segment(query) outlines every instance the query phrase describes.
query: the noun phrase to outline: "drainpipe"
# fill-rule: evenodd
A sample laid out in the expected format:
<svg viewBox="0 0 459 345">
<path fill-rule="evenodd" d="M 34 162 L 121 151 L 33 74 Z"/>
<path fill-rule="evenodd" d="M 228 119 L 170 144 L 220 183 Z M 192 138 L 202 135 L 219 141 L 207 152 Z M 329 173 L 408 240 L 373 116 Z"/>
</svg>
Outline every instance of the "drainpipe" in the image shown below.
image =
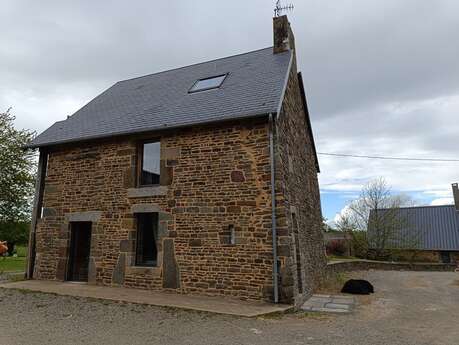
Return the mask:
<svg viewBox="0 0 459 345">
<path fill-rule="evenodd" d="M 270 157 L 271 179 L 271 186 L 272 208 L 272 226 L 273 258 L 273 281 L 274 299 L 274 303 L 279 303 L 278 273 L 278 266 L 277 243 L 276 213 L 276 202 L 275 179 L 275 168 L 274 145 L 274 119 L 272 114 L 270 112 L 269 117 L 269 133 Z"/>
<path fill-rule="evenodd" d="M 38 167 L 36 180 L 34 201 L 32 213 L 31 226 L 29 237 L 29 241 L 27 257 L 26 272 L 26 279 L 33 279 L 33 275 L 35 262 L 36 250 L 35 252 L 36 244 L 36 239 L 35 237 L 37 224 L 38 220 L 41 216 L 42 203 L 43 197 L 44 185 L 44 181 L 46 174 L 47 165 L 48 153 L 42 149 L 40 149 Z"/>
</svg>

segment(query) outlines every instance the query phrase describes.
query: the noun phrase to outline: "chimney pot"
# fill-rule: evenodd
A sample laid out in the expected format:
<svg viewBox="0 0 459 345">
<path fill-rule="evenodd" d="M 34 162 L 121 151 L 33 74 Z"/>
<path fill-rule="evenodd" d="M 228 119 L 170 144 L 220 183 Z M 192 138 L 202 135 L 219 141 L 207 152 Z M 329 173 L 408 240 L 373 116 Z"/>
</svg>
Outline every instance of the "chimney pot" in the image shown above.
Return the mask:
<svg viewBox="0 0 459 345">
<path fill-rule="evenodd" d="M 458 183 L 454 183 L 453 185 L 452 183 L 453 195 L 456 209 L 459 213 L 459 188 Z"/>
</svg>

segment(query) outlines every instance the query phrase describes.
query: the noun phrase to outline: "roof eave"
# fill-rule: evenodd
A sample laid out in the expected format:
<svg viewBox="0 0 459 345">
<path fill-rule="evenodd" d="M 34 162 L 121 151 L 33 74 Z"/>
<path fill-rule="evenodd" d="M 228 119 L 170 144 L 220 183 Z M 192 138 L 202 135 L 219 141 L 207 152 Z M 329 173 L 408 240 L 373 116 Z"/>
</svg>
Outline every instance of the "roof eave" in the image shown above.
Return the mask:
<svg viewBox="0 0 459 345">
<path fill-rule="evenodd" d="M 292 50 L 289 63 L 284 81 L 283 87 L 281 93 L 279 101 L 277 108 L 276 114 L 280 114 L 281 112 L 285 97 L 286 91 L 287 89 L 290 76 L 290 74 L 293 64 L 295 54 Z"/>
<path fill-rule="evenodd" d="M 277 114 L 274 112 L 263 112 L 259 113 L 250 113 L 246 115 L 235 117 L 226 117 L 222 119 L 198 122 L 179 124 L 181 125 L 175 125 L 169 126 L 165 125 L 160 128 L 155 127 L 153 128 L 148 128 L 137 131 L 129 131 L 113 133 L 108 134 L 104 135 L 88 136 L 88 137 L 63 140 L 52 142 L 46 142 L 39 144 L 33 144 L 33 143 L 23 146 L 23 149 L 39 149 L 61 145 L 86 142 L 95 140 L 113 138 L 123 136 L 133 135 L 157 132 L 165 130 L 176 129 L 199 126 L 215 124 L 233 121 L 243 120 L 250 119 L 261 118 L 270 114 Z"/>
<path fill-rule="evenodd" d="M 312 143 L 312 147 L 314 155 L 317 173 L 320 173 L 320 169 L 314 137 L 308 109 L 306 96 L 305 93 L 303 80 L 301 72 L 299 72 L 298 76 L 301 96 L 305 114 L 307 124 Z M 282 109 L 289 80 L 291 71 L 293 64 L 295 56 L 294 50 L 291 53 L 289 64 L 284 82 L 282 91 L 277 110 L 277 114 L 280 114 Z"/>
<path fill-rule="evenodd" d="M 303 106 L 304 108 L 307 125 L 311 140 L 315 161 L 317 172 L 318 173 L 320 173 L 320 169 L 317 152 L 315 142 L 314 136 L 313 134 L 311 121 L 307 103 L 307 99 L 305 93 L 304 84 L 301 71 L 298 74 L 299 85 L 300 87 L 300 91 L 302 98 Z"/>
</svg>

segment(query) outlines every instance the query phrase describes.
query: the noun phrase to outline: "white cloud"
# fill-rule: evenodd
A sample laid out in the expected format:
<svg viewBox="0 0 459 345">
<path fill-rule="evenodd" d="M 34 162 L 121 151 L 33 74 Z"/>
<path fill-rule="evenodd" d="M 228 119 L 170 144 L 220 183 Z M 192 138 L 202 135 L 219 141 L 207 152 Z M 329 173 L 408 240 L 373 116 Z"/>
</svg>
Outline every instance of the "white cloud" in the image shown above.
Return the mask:
<svg viewBox="0 0 459 345">
<path fill-rule="evenodd" d="M 452 198 L 439 198 L 431 201 L 431 205 L 433 206 L 448 205 L 453 205 L 454 203 L 454 199 Z"/>
<path fill-rule="evenodd" d="M 447 198 L 451 199 L 452 192 L 451 188 L 447 188 L 449 189 L 441 190 L 432 190 L 424 191 L 423 193 L 429 196 L 439 198 Z"/>
<path fill-rule="evenodd" d="M 318 151 L 408 157 L 458 158 L 457 143 L 459 104 L 459 45 L 451 43 L 451 33 L 459 31 L 459 1 L 388 0 L 384 1 L 353 0 L 329 3 L 321 1 L 299 2 L 295 12 L 289 15 L 296 38 L 298 67 L 303 73 L 309 108 Z M 272 44 L 272 5 L 262 0 L 228 2 L 202 0 L 198 9 L 190 0 L 171 0 L 164 4 L 138 0 L 135 7 L 124 1 L 114 1 L 108 7 L 93 1 L 64 2 L 60 1 L 32 2 L 5 0 L 0 15 L 2 24 L 0 54 L 0 111 L 12 106 L 17 126 L 40 131 L 71 114 L 117 80 L 128 78 L 265 47 Z M 342 158 L 320 156 L 322 191 L 354 197 L 369 180 L 383 175 L 395 191 L 414 192 L 421 202 L 451 197 L 451 183 L 459 181 L 459 163 L 408 162 Z M 226 19 L 227 13 L 238 11 L 242 4 L 246 10 L 238 16 L 238 25 L 230 25 Z M 164 13 L 152 21 L 155 12 Z"/>
<path fill-rule="evenodd" d="M 409 100 L 405 102 L 399 101 L 397 107 L 392 104 L 374 105 L 373 107 L 351 112 L 344 112 L 336 116 L 316 122 L 315 130 L 318 152 L 346 153 L 364 155 L 406 157 L 459 159 L 455 145 L 459 131 L 459 123 L 453 119 L 459 114 L 459 94 L 416 102 Z M 420 198 L 429 200 L 433 197 L 451 197 L 451 183 L 459 181 L 459 162 L 429 162 L 380 160 L 318 156 L 321 168 L 320 180 L 322 189 L 332 191 L 357 191 L 370 180 L 382 176 L 395 191 L 420 193 Z"/>
<path fill-rule="evenodd" d="M 342 208 L 342 209 L 338 214 L 337 212 L 333 220 L 334 221 L 329 222 L 331 226 L 332 225 L 335 225 L 344 217 L 351 214 L 351 211 L 349 206 L 347 204 L 346 206 Z"/>
</svg>

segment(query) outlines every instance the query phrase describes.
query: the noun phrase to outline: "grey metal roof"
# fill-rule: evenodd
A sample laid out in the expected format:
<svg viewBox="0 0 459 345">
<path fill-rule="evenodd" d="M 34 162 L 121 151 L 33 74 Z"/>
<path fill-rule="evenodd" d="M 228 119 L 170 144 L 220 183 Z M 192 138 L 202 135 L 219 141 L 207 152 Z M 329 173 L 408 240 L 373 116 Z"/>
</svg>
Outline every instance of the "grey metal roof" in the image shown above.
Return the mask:
<svg viewBox="0 0 459 345">
<path fill-rule="evenodd" d="M 438 250 L 459 251 L 459 214 L 454 205 L 445 205 L 443 206 L 430 206 L 399 208 L 396 212 L 396 218 L 403 219 L 400 231 L 401 236 L 399 236 L 392 241 L 392 247 L 397 248 L 408 248 L 414 237 L 416 249 L 431 250 Z M 369 229 L 369 235 L 371 236 L 373 230 Z M 381 210 L 384 218 L 384 210 Z M 369 217 L 373 217 L 372 212 Z"/>
<path fill-rule="evenodd" d="M 248 117 L 277 112 L 289 71 L 291 51 L 273 55 L 273 47 L 265 49 L 136 78 L 118 82 L 86 105 L 66 120 L 57 122 L 34 139 L 28 147 L 40 147 L 63 143 L 170 128 Z M 196 93 L 187 93 L 197 80 L 227 73 L 228 76 L 220 88 Z"/>
</svg>

